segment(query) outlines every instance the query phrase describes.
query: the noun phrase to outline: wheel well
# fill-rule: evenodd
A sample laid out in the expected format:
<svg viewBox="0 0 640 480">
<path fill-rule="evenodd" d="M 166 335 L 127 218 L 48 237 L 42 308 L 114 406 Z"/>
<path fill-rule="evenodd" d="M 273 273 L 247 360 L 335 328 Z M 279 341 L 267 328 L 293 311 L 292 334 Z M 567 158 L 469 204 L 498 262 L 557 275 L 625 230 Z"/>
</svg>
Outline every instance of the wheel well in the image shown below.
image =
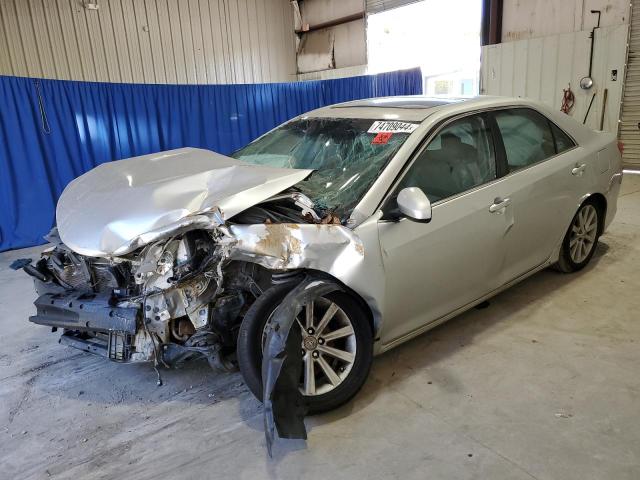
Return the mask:
<svg viewBox="0 0 640 480">
<path fill-rule="evenodd" d="M 373 313 L 370 307 L 364 300 L 361 296 L 351 289 L 338 281 L 344 288 L 346 293 L 356 300 L 360 306 L 367 317 L 369 325 L 370 326 L 372 335 L 375 342 L 376 336 L 376 331 Z"/>
<path fill-rule="evenodd" d="M 594 193 L 587 198 L 587 200 L 593 202 L 598 209 L 602 216 L 602 222 L 601 222 L 599 234 L 601 234 L 604 227 L 606 217 L 607 209 L 607 201 L 605 196 L 600 193 Z"/>
<path fill-rule="evenodd" d="M 318 273 L 327 277 L 341 286 L 344 292 L 355 300 L 367 317 L 372 334 L 375 341 L 376 329 L 373 312 L 366 301 L 356 292 L 337 278 L 325 272 L 312 269 L 300 269 L 298 270 L 288 271 L 285 275 L 289 281 L 293 280 L 297 274 L 303 274 L 305 271 Z M 276 277 L 281 276 L 281 273 L 277 271 L 271 271 L 272 277 Z"/>
<path fill-rule="evenodd" d="M 369 325 L 370 326 L 372 335 L 375 342 L 376 336 L 376 330 L 373 313 L 370 307 L 366 301 L 355 291 L 338 279 L 329 274 L 323 273 L 337 283 L 343 288 L 345 293 L 354 299 L 360 306 L 367 317 Z"/>
</svg>

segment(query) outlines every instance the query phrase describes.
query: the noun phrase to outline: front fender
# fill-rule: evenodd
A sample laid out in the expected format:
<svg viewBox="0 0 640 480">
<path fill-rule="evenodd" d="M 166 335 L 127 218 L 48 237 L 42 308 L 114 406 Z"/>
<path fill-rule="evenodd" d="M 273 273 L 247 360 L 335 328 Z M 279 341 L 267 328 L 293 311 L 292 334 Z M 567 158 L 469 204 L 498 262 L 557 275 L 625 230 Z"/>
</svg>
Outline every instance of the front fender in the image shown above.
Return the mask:
<svg viewBox="0 0 640 480">
<path fill-rule="evenodd" d="M 319 271 L 331 275 L 357 294 L 367 305 L 372 312 L 374 330 L 376 337 L 381 327 L 381 317 L 384 295 L 384 277 L 377 231 L 377 219 L 373 217 L 354 230 L 341 225 L 309 224 L 274 224 L 230 225 L 227 230 L 222 242 L 227 244 L 230 259 L 256 263 L 268 269 L 277 271 L 303 269 Z"/>
</svg>

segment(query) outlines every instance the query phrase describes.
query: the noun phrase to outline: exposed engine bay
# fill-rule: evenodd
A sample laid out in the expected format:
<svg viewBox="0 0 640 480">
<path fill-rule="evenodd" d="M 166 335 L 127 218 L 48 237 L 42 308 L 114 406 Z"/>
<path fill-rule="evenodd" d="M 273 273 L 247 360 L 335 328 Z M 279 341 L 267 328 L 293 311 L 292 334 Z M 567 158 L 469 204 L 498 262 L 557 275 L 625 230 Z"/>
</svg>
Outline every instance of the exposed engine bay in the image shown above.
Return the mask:
<svg viewBox="0 0 640 480">
<path fill-rule="evenodd" d="M 127 254 L 108 258 L 83 256 L 73 251 L 62 242 L 54 229 L 47 238 L 54 245 L 43 252 L 40 260 L 34 265 L 26 265 L 25 271 L 34 277 L 39 296 L 35 303 L 38 312 L 29 321 L 63 330 L 60 342 L 120 362 L 153 362 L 167 366 L 193 356 L 203 355 L 215 369 L 229 370 L 234 368 L 234 354 L 238 329 L 244 313 L 261 293 L 274 284 L 291 281 L 297 270 L 273 271 L 256 263 L 233 259 L 238 239 L 232 232 L 233 226 L 261 224 L 340 224 L 339 219 L 329 213 L 320 218 L 309 199 L 291 190 L 245 210 L 229 221 L 211 230 L 193 230 L 151 243 Z"/>
</svg>

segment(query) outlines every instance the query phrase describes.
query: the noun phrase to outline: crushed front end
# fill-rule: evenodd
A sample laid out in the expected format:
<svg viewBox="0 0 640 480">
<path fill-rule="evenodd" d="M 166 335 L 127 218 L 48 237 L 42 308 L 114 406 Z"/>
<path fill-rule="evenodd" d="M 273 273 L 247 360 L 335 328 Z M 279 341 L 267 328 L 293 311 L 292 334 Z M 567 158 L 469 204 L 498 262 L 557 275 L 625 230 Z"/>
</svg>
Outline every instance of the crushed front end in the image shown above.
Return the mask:
<svg viewBox="0 0 640 480">
<path fill-rule="evenodd" d="M 359 241 L 329 213 L 319 216 L 308 198 L 295 191 L 286 191 L 249 208 L 225 222 L 220 211 L 213 211 L 202 221 L 203 214 L 192 216 L 193 223 L 184 222 L 161 238 L 121 255 L 91 256 L 79 254 L 63 243 L 55 228 L 46 238 L 52 244 L 34 265 L 28 260 L 16 261 L 14 268 L 23 270 L 33 277 L 38 297 L 35 301 L 36 314 L 30 317 L 30 322 L 51 327 L 53 331 L 62 330 L 60 343 L 119 362 L 152 362 L 168 366 L 194 356 L 204 356 L 213 367 L 221 371 L 235 368 L 235 353 L 238 331 L 244 314 L 262 292 L 275 284 L 292 281 L 305 267 L 330 271 L 333 256 L 322 253 L 329 250 L 336 256 L 342 249 L 356 260 L 361 258 Z"/>
<path fill-rule="evenodd" d="M 229 261 L 229 245 L 220 241 L 223 230 L 195 230 L 150 244 L 126 255 L 111 258 L 89 257 L 74 252 L 61 242 L 54 231 L 48 238 L 54 245 L 43 252 L 39 261 L 34 266 L 24 262 L 18 266 L 33 276 L 38 297 L 35 302 L 36 314 L 29 318 L 31 322 L 62 330 L 61 343 L 121 362 L 152 362 L 170 364 L 197 354 L 204 355 L 213 367 L 231 369 L 237 328 L 242 313 L 272 280 L 270 274 L 258 265 Z"/>
</svg>

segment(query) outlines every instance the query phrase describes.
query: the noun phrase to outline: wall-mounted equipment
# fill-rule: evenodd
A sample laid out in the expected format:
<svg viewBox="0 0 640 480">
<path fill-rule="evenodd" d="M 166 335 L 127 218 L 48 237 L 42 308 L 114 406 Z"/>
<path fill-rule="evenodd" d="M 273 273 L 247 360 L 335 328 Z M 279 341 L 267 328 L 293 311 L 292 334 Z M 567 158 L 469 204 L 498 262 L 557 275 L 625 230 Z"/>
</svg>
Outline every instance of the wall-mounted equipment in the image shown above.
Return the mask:
<svg viewBox="0 0 640 480">
<path fill-rule="evenodd" d="M 585 90 L 588 90 L 592 88 L 594 84 L 592 77 L 593 60 L 595 40 L 595 33 L 596 29 L 600 28 L 601 12 L 600 10 L 591 10 L 590 13 L 598 15 L 597 25 L 592 30 L 590 35 L 591 43 L 590 53 L 589 68 L 588 75 L 580 80 L 580 87 Z"/>
</svg>

